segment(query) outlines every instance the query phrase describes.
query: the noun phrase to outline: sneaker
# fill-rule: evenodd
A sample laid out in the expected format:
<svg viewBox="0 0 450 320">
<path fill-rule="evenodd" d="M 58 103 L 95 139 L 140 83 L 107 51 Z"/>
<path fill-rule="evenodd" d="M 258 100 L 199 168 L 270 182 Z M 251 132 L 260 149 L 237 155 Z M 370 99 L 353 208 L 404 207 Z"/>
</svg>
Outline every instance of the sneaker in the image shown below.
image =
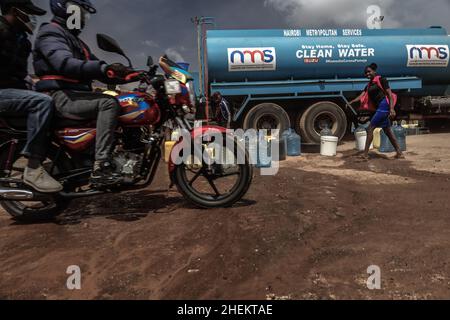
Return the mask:
<svg viewBox="0 0 450 320">
<path fill-rule="evenodd" d="M 46 170 L 41 166 L 36 169 L 33 169 L 26 166 L 23 177 L 23 182 L 37 191 L 43 193 L 55 193 L 59 192 L 63 190 L 63 186 L 61 184 L 48 174 Z"/>
<path fill-rule="evenodd" d="M 119 185 L 122 181 L 122 176 L 114 172 L 114 168 L 112 164 L 106 160 L 102 162 L 95 162 L 94 168 L 90 180 L 92 185 L 99 187 L 105 187 Z"/>
</svg>

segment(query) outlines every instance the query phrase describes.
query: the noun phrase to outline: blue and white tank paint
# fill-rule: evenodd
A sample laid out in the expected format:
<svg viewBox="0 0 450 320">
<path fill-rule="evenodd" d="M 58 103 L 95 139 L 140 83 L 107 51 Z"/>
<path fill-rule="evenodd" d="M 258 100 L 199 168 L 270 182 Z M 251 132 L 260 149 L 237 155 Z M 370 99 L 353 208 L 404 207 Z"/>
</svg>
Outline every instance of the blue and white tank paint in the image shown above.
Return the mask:
<svg viewBox="0 0 450 320">
<path fill-rule="evenodd" d="M 431 90 L 428 94 L 443 94 L 450 83 L 450 37 L 445 29 L 437 26 L 426 29 L 388 29 L 380 30 L 358 29 L 304 29 L 282 30 L 208 30 L 207 41 L 209 80 L 213 82 L 230 82 L 329 79 L 363 78 L 364 66 L 371 63 L 378 63 L 379 73 L 387 77 L 415 76 L 423 80 L 423 85 Z"/>
</svg>

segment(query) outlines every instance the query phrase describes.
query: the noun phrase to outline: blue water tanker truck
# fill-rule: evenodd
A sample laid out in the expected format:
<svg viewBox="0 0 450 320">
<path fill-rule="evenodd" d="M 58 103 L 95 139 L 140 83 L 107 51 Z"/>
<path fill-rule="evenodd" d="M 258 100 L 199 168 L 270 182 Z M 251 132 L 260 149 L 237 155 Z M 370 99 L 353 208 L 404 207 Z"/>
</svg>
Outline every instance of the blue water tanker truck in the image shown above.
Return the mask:
<svg viewBox="0 0 450 320">
<path fill-rule="evenodd" d="M 242 128 L 275 129 L 285 130 L 292 127 L 301 135 L 304 143 L 319 144 L 321 130 L 327 127 L 337 136 L 342 138 L 354 120 L 365 115 L 358 112 L 358 106 L 347 103 L 359 94 L 369 82 L 364 76 L 364 66 L 375 62 L 379 67 L 378 72 L 389 80 L 391 88 L 399 95 L 398 112 L 400 118 L 416 120 L 439 117 L 450 118 L 450 66 L 450 37 L 445 29 L 437 26 L 426 29 L 303 29 L 281 30 L 208 30 L 205 35 L 204 58 L 201 78 L 210 93 L 219 92 L 231 102 L 235 109 L 234 120 Z"/>
</svg>

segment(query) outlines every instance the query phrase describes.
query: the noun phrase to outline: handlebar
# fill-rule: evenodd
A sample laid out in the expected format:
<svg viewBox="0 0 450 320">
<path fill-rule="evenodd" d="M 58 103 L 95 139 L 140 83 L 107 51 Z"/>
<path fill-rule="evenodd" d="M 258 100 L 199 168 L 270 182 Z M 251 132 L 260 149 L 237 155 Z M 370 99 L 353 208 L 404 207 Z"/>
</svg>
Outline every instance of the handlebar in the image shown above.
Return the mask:
<svg viewBox="0 0 450 320">
<path fill-rule="evenodd" d="M 135 78 L 137 78 L 142 74 L 139 72 L 136 72 L 132 73 L 128 75 L 125 77 L 125 81 L 130 81 Z"/>
<path fill-rule="evenodd" d="M 112 79 L 116 78 L 114 71 L 110 70 L 108 70 L 106 74 L 108 78 Z"/>
</svg>

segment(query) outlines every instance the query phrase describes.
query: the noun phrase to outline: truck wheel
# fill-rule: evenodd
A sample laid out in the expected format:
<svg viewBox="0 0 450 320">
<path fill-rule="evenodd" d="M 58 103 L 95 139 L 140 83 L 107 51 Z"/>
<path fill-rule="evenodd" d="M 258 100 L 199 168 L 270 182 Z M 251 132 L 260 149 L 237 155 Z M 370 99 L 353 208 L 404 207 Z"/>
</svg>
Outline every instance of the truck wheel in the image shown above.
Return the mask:
<svg viewBox="0 0 450 320">
<path fill-rule="evenodd" d="M 244 129 L 279 129 L 281 133 L 290 128 L 290 121 L 289 116 L 285 110 L 280 106 L 276 104 L 270 103 L 262 103 L 252 108 L 247 114 L 244 120 Z"/>
<path fill-rule="evenodd" d="M 344 136 L 347 129 L 347 120 L 345 112 L 335 103 L 326 101 L 327 102 L 319 102 L 311 106 L 302 114 L 298 118 L 296 124 L 296 128 L 306 143 L 316 144 L 320 144 L 320 132 L 327 127 L 332 131 L 334 136 L 339 137 L 340 141 Z"/>
</svg>

